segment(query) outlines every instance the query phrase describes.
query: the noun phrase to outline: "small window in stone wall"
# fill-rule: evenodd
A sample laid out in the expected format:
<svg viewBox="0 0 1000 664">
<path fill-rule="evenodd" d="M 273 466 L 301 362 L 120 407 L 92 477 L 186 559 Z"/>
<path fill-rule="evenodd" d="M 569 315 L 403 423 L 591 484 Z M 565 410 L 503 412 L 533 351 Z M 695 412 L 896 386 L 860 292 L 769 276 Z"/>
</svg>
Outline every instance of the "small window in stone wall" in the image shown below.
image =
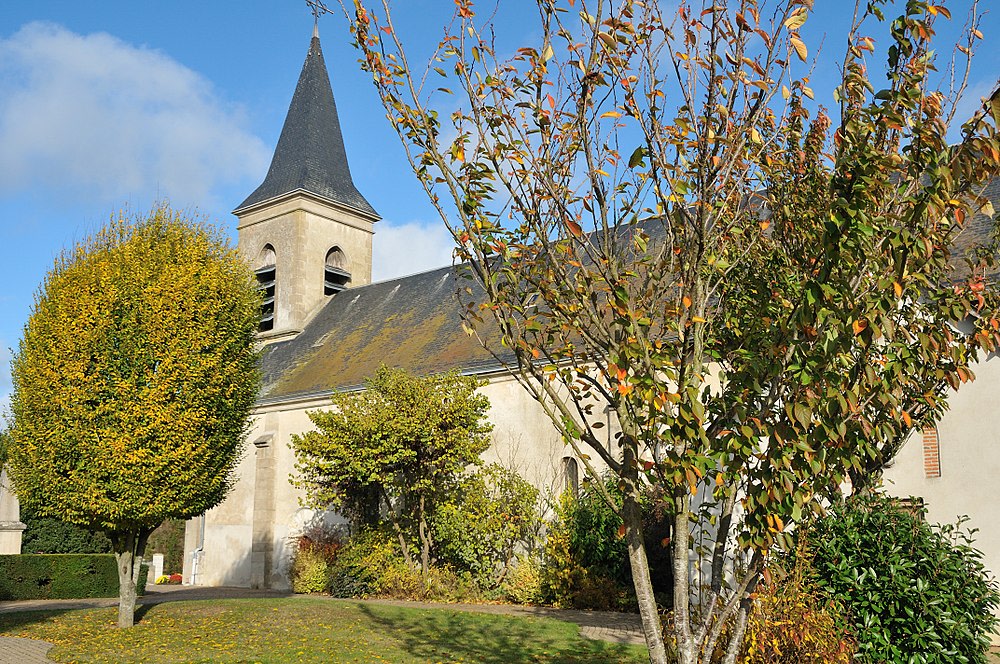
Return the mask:
<svg viewBox="0 0 1000 664">
<path fill-rule="evenodd" d="M 276 290 L 276 258 L 274 248 L 268 243 L 262 248 L 255 265 L 255 273 L 263 298 L 261 306 L 261 319 L 259 325 L 259 331 L 264 332 L 274 329 L 275 294 Z"/>
<path fill-rule="evenodd" d="M 347 269 L 347 261 L 343 251 L 339 247 L 335 246 L 328 251 L 326 258 L 324 268 L 324 295 L 332 295 L 346 289 L 351 279 L 351 275 Z"/>
<path fill-rule="evenodd" d="M 576 459 L 572 457 L 564 457 L 562 460 L 562 471 L 564 482 L 564 490 L 569 491 L 576 497 L 579 492 L 579 476 L 578 463 Z"/>
<path fill-rule="evenodd" d="M 894 498 L 893 501 L 898 509 L 909 514 L 915 518 L 921 521 L 925 520 L 925 504 L 923 498 L 911 496 L 907 498 Z"/>
<path fill-rule="evenodd" d="M 925 477 L 930 478 L 934 478 L 941 477 L 941 470 L 940 447 L 938 431 L 935 427 L 929 426 L 923 428 L 922 432 L 923 454 L 923 461 Z"/>
</svg>

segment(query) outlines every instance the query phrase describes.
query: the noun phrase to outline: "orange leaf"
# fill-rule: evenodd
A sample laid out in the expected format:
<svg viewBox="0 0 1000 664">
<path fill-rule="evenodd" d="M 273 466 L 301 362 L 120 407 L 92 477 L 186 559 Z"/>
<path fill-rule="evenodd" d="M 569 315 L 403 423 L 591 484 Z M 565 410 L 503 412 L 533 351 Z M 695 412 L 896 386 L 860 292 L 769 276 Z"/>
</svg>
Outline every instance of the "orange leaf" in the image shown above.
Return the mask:
<svg viewBox="0 0 1000 664">
<path fill-rule="evenodd" d="M 794 36 L 789 38 L 789 41 L 799 59 L 804 62 L 808 56 L 808 51 L 806 46 L 802 40 Z"/>
<path fill-rule="evenodd" d="M 566 223 L 568 228 L 573 235 L 578 237 L 582 235 L 583 231 L 581 226 L 573 220 L 568 220 Z"/>
<path fill-rule="evenodd" d="M 853 326 L 854 333 L 857 335 L 864 331 L 868 326 L 868 322 L 863 319 L 859 319 L 854 321 Z"/>
<path fill-rule="evenodd" d="M 905 409 L 901 413 L 903 420 L 907 427 L 912 427 L 912 420 L 910 415 Z"/>
<path fill-rule="evenodd" d="M 691 299 L 687 296 L 683 296 L 682 301 L 683 305 L 685 308 L 690 307 L 692 303 Z"/>
</svg>

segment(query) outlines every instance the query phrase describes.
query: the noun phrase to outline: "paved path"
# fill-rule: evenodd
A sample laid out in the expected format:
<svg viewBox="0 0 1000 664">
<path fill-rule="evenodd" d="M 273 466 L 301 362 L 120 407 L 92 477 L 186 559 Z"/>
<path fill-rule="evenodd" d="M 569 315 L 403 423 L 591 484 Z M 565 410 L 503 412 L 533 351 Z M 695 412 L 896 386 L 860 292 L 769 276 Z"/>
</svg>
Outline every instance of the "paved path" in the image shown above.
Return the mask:
<svg viewBox="0 0 1000 664">
<path fill-rule="evenodd" d="M 329 601 L 376 604 L 431 609 L 441 609 L 515 616 L 551 618 L 579 624 L 583 637 L 619 643 L 644 644 L 638 614 L 570 610 L 536 607 L 501 605 L 455 604 L 385 600 L 328 599 Z M 283 592 L 237 588 L 210 588 L 175 586 L 163 586 L 148 590 L 146 595 L 138 599 L 138 604 L 152 605 L 172 601 L 211 600 L 247 598 L 287 597 L 292 595 Z M 45 656 L 52 644 L 27 639 L 0 637 L 0 664 L 44 664 L 51 661 Z M 32 600 L 0 602 L 0 614 L 27 611 L 64 610 L 112 607 L 117 605 L 117 598 L 101 599 L 59 600 Z"/>
</svg>

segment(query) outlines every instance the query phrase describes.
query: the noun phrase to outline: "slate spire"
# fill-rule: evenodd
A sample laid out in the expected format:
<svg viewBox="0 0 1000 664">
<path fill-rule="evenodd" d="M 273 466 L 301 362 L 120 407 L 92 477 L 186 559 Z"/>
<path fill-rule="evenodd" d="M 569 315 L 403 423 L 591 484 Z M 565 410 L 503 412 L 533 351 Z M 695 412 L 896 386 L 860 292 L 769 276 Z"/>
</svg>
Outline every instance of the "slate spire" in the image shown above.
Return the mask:
<svg viewBox="0 0 1000 664">
<path fill-rule="evenodd" d="M 237 207 L 236 212 L 251 206 L 298 190 L 302 190 L 339 203 L 367 215 L 378 217 L 377 213 L 355 187 L 351 177 L 335 102 L 321 49 L 317 26 L 314 26 L 311 42 L 265 181 Z"/>
</svg>

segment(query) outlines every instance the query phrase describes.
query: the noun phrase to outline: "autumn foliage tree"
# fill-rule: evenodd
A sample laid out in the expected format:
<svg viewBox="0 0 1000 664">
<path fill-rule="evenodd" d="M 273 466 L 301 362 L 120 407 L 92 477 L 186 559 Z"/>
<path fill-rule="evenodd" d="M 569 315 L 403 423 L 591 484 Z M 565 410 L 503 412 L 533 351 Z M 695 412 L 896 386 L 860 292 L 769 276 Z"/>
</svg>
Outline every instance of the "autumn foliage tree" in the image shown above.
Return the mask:
<svg viewBox="0 0 1000 664">
<path fill-rule="evenodd" d="M 8 469 L 21 503 L 39 517 L 51 517 L 108 534 L 117 558 L 120 583 L 119 627 L 132 626 L 141 560 L 149 534 L 167 518 L 191 518 L 218 504 L 230 489 L 258 382 L 254 341 L 259 309 L 259 296 L 251 270 L 216 230 L 159 206 L 145 218 L 120 217 L 58 258 L 40 289 L 14 360 Z"/>
<path fill-rule="evenodd" d="M 475 391 L 482 385 L 476 378 L 452 373 L 421 377 L 383 366 L 366 382 L 364 391 L 337 393 L 332 397 L 333 409 L 313 412 L 308 416 L 318 430 L 291 437 L 296 456 L 297 483 L 306 491 L 306 503 L 318 509 L 338 508 L 356 523 L 377 522 L 384 516 L 391 525 L 407 563 L 415 566 L 411 552 L 419 550 L 419 566 L 424 574 L 428 573 L 435 547 L 431 518 L 436 508 L 455 496 L 466 468 L 481 463 L 480 456 L 489 446 L 488 399 Z"/>
<path fill-rule="evenodd" d="M 633 578 L 652 662 L 667 660 L 649 577 L 637 500 L 644 483 L 660 489 L 673 520 L 674 597 L 671 630 L 681 664 L 735 661 L 766 559 L 775 548 L 790 546 L 790 526 L 838 495 L 845 479 L 863 483 L 921 421 L 941 414 L 949 390 L 970 379 L 977 354 L 997 347 L 996 295 L 984 278 L 993 268 L 992 248 L 980 245 L 967 263 L 962 239 L 974 214 L 991 211 L 978 194 L 998 171 L 1000 94 L 963 122 L 956 143 L 946 138 L 968 78 L 968 59 L 980 38 L 975 2 L 948 71 L 936 72 L 935 26 L 951 16 L 946 6 L 918 0 L 858 2 L 848 34 L 826 42 L 846 44 L 830 111 L 817 104 L 809 78 L 810 47 L 802 34 L 811 0 L 658 3 L 633 0 L 537 0 L 538 40 L 503 57 L 494 44 L 495 26 L 467 0 L 456 0 L 456 14 L 425 68 L 409 60 L 388 3 L 357 1 L 345 8 L 361 55 L 418 176 L 457 242 L 458 252 L 479 288 L 466 291 L 465 321 L 509 366 L 596 477 L 601 464 L 615 472 L 626 495 L 622 508 Z M 603 430 L 606 408 L 617 415 L 614 435 Z"/>
</svg>

